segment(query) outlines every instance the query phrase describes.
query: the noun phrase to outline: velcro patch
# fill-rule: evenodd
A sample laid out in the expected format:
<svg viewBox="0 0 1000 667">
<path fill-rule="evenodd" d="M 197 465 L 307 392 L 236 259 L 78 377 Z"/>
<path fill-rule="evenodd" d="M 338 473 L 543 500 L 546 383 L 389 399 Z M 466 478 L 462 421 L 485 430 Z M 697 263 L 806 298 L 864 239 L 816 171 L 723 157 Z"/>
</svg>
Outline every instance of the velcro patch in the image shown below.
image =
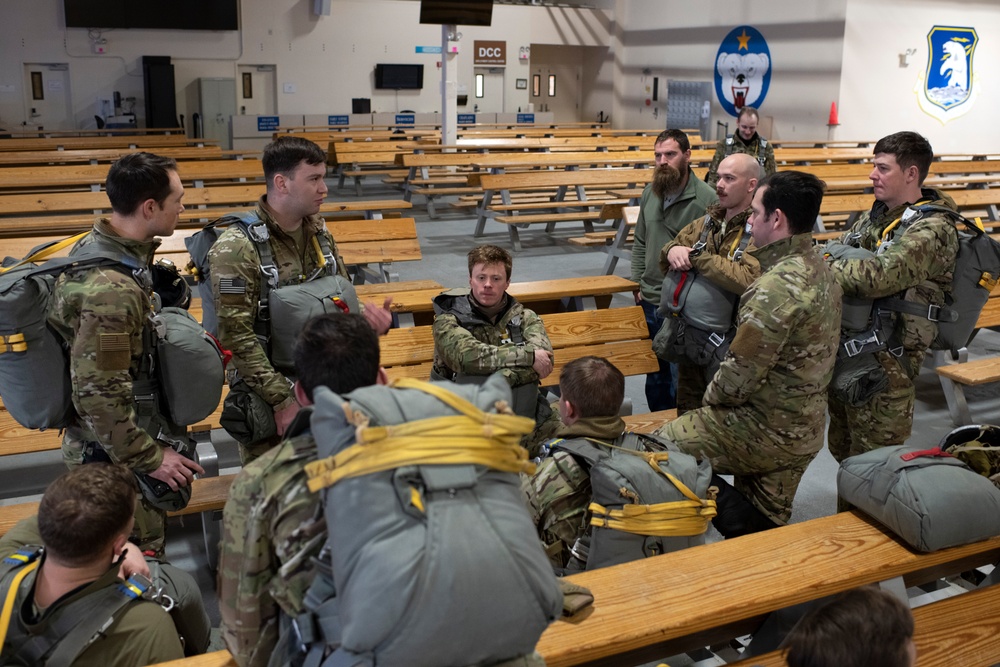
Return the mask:
<svg viewBox="0 0 1000 667">
<path fill-rule="evenodd" d="M 111 371 L 128 370 L 131 362 L 130 336 L 125 333 L 105 333 L 99 335 L 99 341 L 97 355 L 97 366 L 99 370 Z"/>
<path fill-rule="evenodd" d="M 244 295 L 246 292 L 246 281 L 241 278 L 220 278 L 218 291 L 220 295 L 231 294 Z"/>
<path fill-rule="evenodd" d="M 730 352 L 737 357 L 746 358 L 752 357 L 757 353 L 762 340 L 762 331 L 753 325 L 745 324 L 739 327 L 730 347 Z"/>
</svg>

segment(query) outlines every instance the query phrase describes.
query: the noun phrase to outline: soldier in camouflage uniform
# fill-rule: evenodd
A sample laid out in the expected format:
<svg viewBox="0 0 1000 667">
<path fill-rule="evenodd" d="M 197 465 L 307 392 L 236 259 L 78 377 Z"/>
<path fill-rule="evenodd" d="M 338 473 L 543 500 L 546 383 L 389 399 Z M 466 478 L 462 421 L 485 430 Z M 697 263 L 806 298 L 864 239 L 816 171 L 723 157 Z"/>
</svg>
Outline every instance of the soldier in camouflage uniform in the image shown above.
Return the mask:
<svg viewBox="0 0 1000 667">
<path fill-rule="evenodd" d="M 733 154 L 721 162 L 716 190 L 720 204 L 709 207 L 706 216 L 694 220 L 660 251 L 660 267 L 665 275 L 669 270 L 694 272 L 739 297 L 760 274 L 759 263 L 752 253 L 755 248 L 751 241 L 742 251 L 736 253 L 746 232 L 745 225 L 751 211 L 750 206 L 757 183 L 763 176 L 762 169 L 752 157 L 742 154 Z M 702 398 L 715 369 L 716 365 L 700 366 L 690 361 L 678 361 L 677 407 L 679 415 L 702 406 Z M 693 251 L 705 231 L 707 224 L 710 230 L 703 248 Z"/>
<path fill-rule="evenodd" d="M 572 550 L 577 540 L 587 534 L 589 526 L 587 509 L 593 497 L 588 469 L 567 451 L 558 450 L 541 460 L 534 474 L 522 477 L 522 489 L 547 554 L 557 572 L 567 567 L 573 557 Z M 567 363 L 560 376 L 560 391 L 559 410 L 561 424 L 555 435 L 557 439 L 583 438 L 616 445 L 625 432 L 625 423 L 618 414 L 624 398 L 624 375 L 604 358 L 584 357 Z M 545 450 L 556 441 L 551 440 L 546 443 Z"/>
<path fill-rule="evenodd" d="M 715 525 L 728 537 L 788 523 L 793 497 L 804 471 L 823 445 L 827 386 L 831 378 L 839 335 L 842 293 L 828 268 L 813 247 L 811 231 L 821 202 L 823 183 L 809 174 L 786 170 L 763 179 L 755 194 L 749 221 L 762 273 L 741 298 L 737 332 L 728 354 L 704 395 L 705 406 L 682 416 L 658 430 L 657 434 L 674 442 L 684 452 L 709 459 L 716 473 L 734 475 L 736 488 L 759 514 L 737 514 L 724 501 L 721 488 Z"/>
<path fill-rule="evenodd" d="M 715 186 L 719 178 L 718 170 L 723 159 L 732 154 L 747 154 L 754 158 L 769 176 L 777 171 L 773 146 L 764 138 L 757 134 L 757 128 L 759 120 L 759 114 L 756 108 L 747 106 L 741 109 L 737 118 L 737 130 L 732 137 L 722 139 L 717 144 L 716 151 L 706 176 L 705 182 L 711 186 Z"/>
<path fill-rule="evenodd" d="M 136 501 L 136 486 L 132 473 L 122 466 L 97 463 L 69 470 L 47 487 L 39 506 L 38 515 L 19 522 L 0 539 L 0 580 L 9 581 L 18 574 L 26 575 L 14 594 L 10 626 L 1 626 L 0 664 L 73 665 L 79 667 L 119 667 L 143 665 L 184 658 L 184 651 L 172 618 L 157 602 L 147 599 L 131 599 L 97 635 L 97 640 L 79 653 L 79 658 L 50 659 L 54 654 L 32 655 L 47 643 L 37 639 L 51 632 L 57 637 L 70 637 L 69 628 L 88 623 L 88 618 L 101 610 L 100 622 L 112 616 L 103 602 L 111 589 L 122 587 L 122 578 L 137 573 L 149 576 L 149 569 L 127 540 L 132 520 L 130 509 Z M 43 545 L 44 551 L 32 570 L 25 564 L 14 574 L 11 566 L 19 560 L 6 561 L 20 550 Z M 57 643 L 51 651 L 80 650 L 89 634 L 65 644 Z M 189 576 L 185 581 L 193 587 L 195 582 Z M 123 553 L 129 554 L 119 565 Z M 61 634 L 57 629 L 68 624 Z"/>
<path fill-rule="evenodd" d="M 254 245 L 237 225 L 231 225 L 211 248 L 208 255 L 212 288 L 219 325 L 219 341 L 233 353 L 232 363 L 239 378 L 273 409 L 277 435 L 246 447 L 240 443 L 241 460 L 246 464 L 277 443 L 298 410 L 291 382 L 273 367 L 254 329 L 260 295 L 261 262 Z M 318 213 L 328 191 L 325 181 L 326 155 L 314 142 L 286 135 L 265 146 L 262 159 L 267 188 L 255 210 L 257 217 L 266 223 L 271 250 L 278 273 L 278 287 L 306 282 L 321 271 L 317 235 L 325 235 L 335 257 L 337 273 L 346 278 L 348 272 L 322 217 Z M 387 331 L 392 320 L 387 306 L 392 300 L 387 298 L 382 308 L 370 303 L 364 310 L 366 318 L 380 332 Z"/>
<path fill-rule="evenodd" d="M 870 299 L 902 294 L 906 300 L 922 304 L 942 305 L 949 293 L 959 245 L 957 229 L 946 215 L 934 214 L 922 218 L 910 225 L 899 224 L 910 205 L 932 203 L 955 209 L 954 203 L 945 193 L 921 187 L 933 158 L 931 145 L 916 132 L 899 132 L 881 139 L 874 148 L 874 167 L 871 174 L 876 202 L 841 238 L 839 242 L 877 252 L 882 245 L 890 244 L 872 259 L 832 260 L 831 268 L 845 295 Z M 889 346 L 901 345 L 902 353 L 899 357 L 886 350 L 874 352 L 876 359 L 889 377 L 888 388 L 860 406 L 849 406 L 829 396 L 830 422 L 828 444 L 831 453 L 837 461 L 878 447 L 901 444 L 910 436 L 914 403 L 913 379 L 919 372 L 926 351 L 937 334 L 937 324 L 925 318 L 899 313 L 893 315 L 894 333 Z"/>
<path fill-rule="evenodd" d="M 435 317 L 433 327 L 435 346 L 433 378 L 467 382 L 485 381 L 488 376 L 499 371 L 514 390 L 515 413 L 536 420 L 536 429 L 525 441 L 525 445 L 532 451 L 558 428 L 558 415 L 552 411 L 539 389 L 540 381 L 553 371 L 553 349 L 540 318 L 507 293 L 512 269 L 512 259 L 507 251 L 497 246 L 485 245 L 475 248 L 467 254 L 471 288 L 446 291 L 434 299 Z"/>
<path fill-rule="evenodd" d="M 275 649 L 288 653 L 293 647 L 279 644 L 279 635 L 287 641 L 288 619 L 295 619 L 304 611 L 303 600 L 315 572 L 312 558 L 318 555 L 328 536 L 320 496 L 308 491 L 304 466 L 316 458 L 316 445 L 309 430 L 310 409 L 302 409 L 286 433 L 291 437 L 268 451 L 242 469 L 233 484 L 224 510 L 218 586 L 223 638 L 240 667 L 266 665 Z M 328 314 L 312 319 L 300 335 L 296 351 L 296 397 L 302 405 L 310 406 L 314 387 L 323 385 L 342 395 L 364 386 L 385 382 L 385 375 L 379 364 L 379 344 L 376 334 L 362 316 L 353 314 Z"/>
<path fill-rule="evenodd" d="M 642 307 L 651 339 L 657 335 L 665 320 L 658 312 L 664 275 L 660 268 L 660 250 L 668 243 L 691 221 L 704 215 L 708 206 L 718 201 L 714 190 L 699 179 L 690 168 L 690 141 L 685 133 L 676 129 L 668 129 L 658 135 L 654 142 L 654 152 L 656 167 L 653 179 L 644 189 L 640 202 L 640 210 L 635 229 L 635 239 L 631 255 L 631 279 L 640 285 L 635 295 L 636 303 Z M 660 360 L 660 371 L 646 375 L 645 394 L 650 411 L 665 410 L 676 407 L 676 394 L 673 379 L 674 370 L 668 363 Z"/>
<path fill-rule="evenodd" d="M 204 473 L 201 467 L 155 439 L 161 434 L 183 438 L 184 429 L 151 421 L 151 410 L 137 410 L 132 384 L 138 376 L 143 353 L 143 330 L 152 311 L 151 285 L 142 287 L 130 273 L 118 269 L 94 268 L 63 273 L 55 284 L 47 320 L 68 346 L 74 407 L 78 417 L 65 431 L 62 447 L 64 461 L 71 467 L 90 460 L 109 459 L 168 484 L 174 490 L 191 482 L 195 473 Z M 155 237 L 172 235 L 182 211 L 183 190 L 174 160 L 145 153 L 137 153 L 121 157 L 109 170 L 106 187 L 113 215 L 97 220 L 89 236 L 84 238 L 75 250 L 96 242 L 148 265 L 159 242 Z M 144 498 L 137 504 L 133 537 L 142 549 L 162 557 L 164 542 L 164 512 L 150 505 Z"/>
</svg>

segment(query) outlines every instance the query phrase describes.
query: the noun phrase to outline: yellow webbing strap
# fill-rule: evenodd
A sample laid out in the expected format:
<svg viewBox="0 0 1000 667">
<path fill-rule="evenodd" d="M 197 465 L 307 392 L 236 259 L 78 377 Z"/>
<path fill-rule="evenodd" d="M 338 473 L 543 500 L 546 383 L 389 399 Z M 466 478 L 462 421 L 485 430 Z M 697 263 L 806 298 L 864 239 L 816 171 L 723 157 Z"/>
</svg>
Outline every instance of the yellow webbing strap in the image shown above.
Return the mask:
<svg viewBox="0 0 1000 667">
<path fill-rule="evenodd" d="M 701 499 L 675 476 L 663 470 L 658 463 L 670 459 L 670 452 L 645 452 L 627 449 L 613 445 L 605 445 L 627 454 L 643 458 L 656 472 L 668 479 L 687 500 L 645 505 L 625 504 L 621 510 L 611 510 L 597 503 L 591 503 L 588 508 L 592 515 L 589 525 L 642 535 L 668 536 L 688 536 L 702 534 L 707 530 L 707 523 L 717 515 L 715 498 Z"/>
<path fill-rule="evenodd" d="M 408 378 L 392 381 L 391 387 L 418 390 L 433 396 L 462 414 L 430 418 L 391 426 L 371 427 L 362 424 L 357 429 L 356 444 L 331 457 L 308 464 L 306 468 L 309 489 L 314 492 L 332 485 L 341 480 L 411 465 L 481 465 L 504 472 L 534 472 L 534 465 L 527 459 L 527 451 L 519 445 L 520 438 L 534 429 L 534 420 L 507 414 L 486 413 L 460 397 L 436 385 Z"/>
<path fill-rule="evenodd" d="M 2 647 L 5 641 L 7 632 L 11 621 L 14 604 L 18 589 L 25 576 L 37 568 L 40 561 L 36 560 L 26 566 L 19 572 L 14 577 L 0 613 L 0 647 Z"/>
<path fill-rule="evenodd" d="M 30 263 L 34 263 L 46 260 L 67 247 L 73 245 L 85 236 L 91 232 L 87 231 L 62 240 L 35 253 L 8 267 L 0 267 L 0 273 L 4 273 Z"/>
<path fill-rule="evenodd" d="M 23 332 L 18 332 L 10 335 L 0 336 L 0 354 L 3 354 L 7 352 L 25 352 L 27 349 L 27 344 Z"/>
<path fill-rule="evenodd" d="M 311 242 L 317 256 L 318 268 L 325 268 L 328 262 L 324 254 L 323 254 L 321 246 L 316 235 L 311 238 Z"/>
<path fill-rule="evenodd" d="M 728 253 L 728 257 L 732 258 L 742 239 L 742 234 L 736 236 L 730 248 Z"/>
<path fill-rule="evenodd" d="M 901 216 L 890 223 L 883 231 L 881 238 L 878 243 L 879 246 L 886 241 L 891 232 L 898 226 L 901 221 Z"/>
</svg>

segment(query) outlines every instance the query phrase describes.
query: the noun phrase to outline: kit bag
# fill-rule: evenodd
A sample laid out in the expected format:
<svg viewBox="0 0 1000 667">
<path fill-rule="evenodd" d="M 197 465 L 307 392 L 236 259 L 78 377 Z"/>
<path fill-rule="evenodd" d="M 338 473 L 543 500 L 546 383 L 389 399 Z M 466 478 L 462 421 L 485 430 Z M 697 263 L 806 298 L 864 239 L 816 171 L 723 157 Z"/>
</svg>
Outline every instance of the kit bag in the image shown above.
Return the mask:
<svg viewBox="0 0 1000 667">
<path fill-rule="evenodd" d="M 224 363 L 224 353 L 220 346 L 186 310 L 171 307 L 163 309 L 153 317 L 154 342 L 158 364 L 158 377 L 163 407 L 169 420 L 177 425 L 186 426 L 197 423 L 212 414 L 219 405 L 225 380 Z"/>
<path fill-rule="evenodd" d="M 488 664 L 531 654 L 540 635 L 562 609 L 562 595 L 522 497 L 518 472 L 531 472 L 526 451 L 516 443 L 535 426 L 532 421 L 509 413 L 510 389 L 499 373 L 480 386 L 400 380 L 389 386 L 364 387 L 342 397 L 323 387 L 317 388 L 311 425 L 320 458 L 306 467 L 310 489 L 321 494 L 328 528 L 329 575 L 322 566 L 305 600 L 313 619 L 295 619 L 301 636 L 320 637 L 305 662 L 327 666 L 406 665 L 410 667 L 453 667 Z"/>
<path fill-rule="evenodd" d="M 1000 490 L 989 479 L 978 474 L 957 458 L 937 447 L 923 450 L 905 446 L 893 446 L 880 448 L 843 460 L 837 475 L 838 492 L 841 498 L 877 520 L 918 551 L 929 552 L 983 540 L 1000 534 Z"/>
<path fill-rule="evenodd" d="M 86 269 L 99 266 L 120 267 L 128 273 L 144 269 L 136 260 L 122 253 L 115 253 L 92 246 L 84 253 L 68 257 L 51 258 L 56 254 L 78 242 L 88 233 L 35 247 L 24 259 L 6 258 L 0 268 L 0 392 L 5 408 L 18 423 L 29 429 L 63 428 L 70 424 L 75 414 L 72 402 L 68 354 L 61 338 L 47 323 L 49 304 L 57 277 L 65 271 Z"/>
<path fill-rule="evenodd" d="M 709 491 L 712 475 L 710 463 L 678 451 L 667 451 L 667 444 L 652 437 L 627 433 L 614 444 L 582 438 L 554 441 L 552 449 L 565 451 L 584 463 L 589 470 L 592 493 L 589 509 L 590 529 L 572 550 L 577 559 L 586 558 L 581 564 L 588 570 L 614 565 L 702 544 L 709 521 L 716 515 L 716 503 Z"/>
</svg>

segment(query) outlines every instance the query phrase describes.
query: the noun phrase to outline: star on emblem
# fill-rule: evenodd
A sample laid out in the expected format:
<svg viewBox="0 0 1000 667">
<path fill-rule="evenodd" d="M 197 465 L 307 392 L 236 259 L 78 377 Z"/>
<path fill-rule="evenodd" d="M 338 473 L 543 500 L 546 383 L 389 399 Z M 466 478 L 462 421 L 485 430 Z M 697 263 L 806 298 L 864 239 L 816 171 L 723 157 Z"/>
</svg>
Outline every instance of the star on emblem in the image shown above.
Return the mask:
<svg viewBox="0 0 1000 667">
<path fill-rule="evenodd" d="M 738 50 L 748 50 L 748 44 L 751 38 L 746 32 L 744 27 L 741 35 L 737 37 L 739 43 Z"/>
</svg>

